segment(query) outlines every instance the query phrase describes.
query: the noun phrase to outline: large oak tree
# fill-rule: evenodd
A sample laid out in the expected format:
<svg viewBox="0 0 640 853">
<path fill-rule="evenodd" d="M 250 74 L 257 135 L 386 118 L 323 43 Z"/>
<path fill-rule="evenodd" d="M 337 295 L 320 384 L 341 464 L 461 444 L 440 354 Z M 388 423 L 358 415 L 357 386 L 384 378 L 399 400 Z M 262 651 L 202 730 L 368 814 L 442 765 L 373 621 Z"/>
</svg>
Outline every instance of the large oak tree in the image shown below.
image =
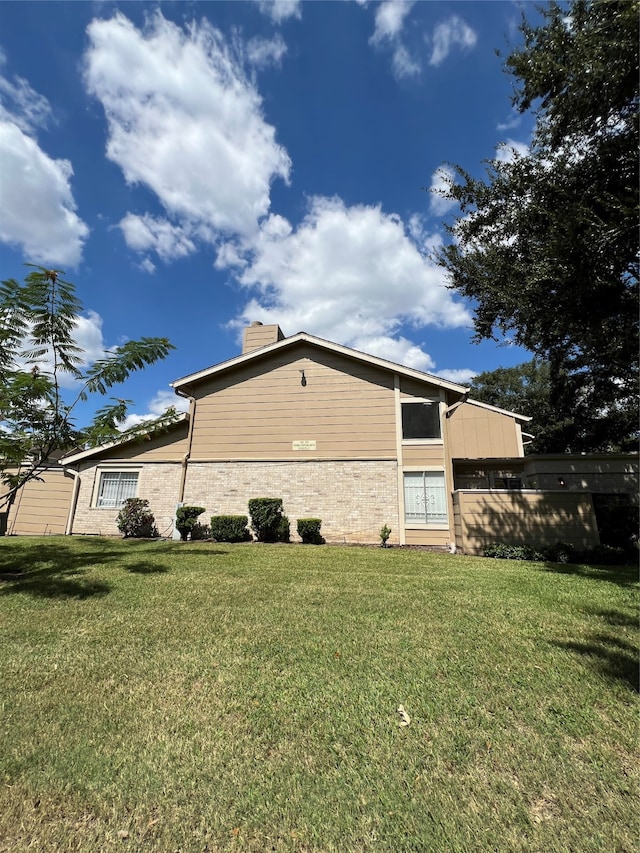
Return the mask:
<svg viewBox="0 0 640 853">
<path fill-rule="evenodd" d="M 506 58 L 506 69 L 515 82 L 513 105 L 522 113 L 533 110 L 537 119 L 529 152 L 505 162 L 499 158 L 488 163 L 486 178 L 480 180 L 459 166 L 446 194 L 460 204 L 460 216 L 450 230 L 453 241 L 442 250 L 438 259 L 449 272 L 451 287 L 472 300 L 475 306 L 475 333 L 478 340 L 507 335 L 549 364 L 549 404 L 557 423 L 549 451 L 590 451 L 630 447 L 637 433 L 638 375 L 638 3 L 627 0 L 575 0 L 569 4 L 551 3 L 544 11 L 541 25 L 520 24 L 524 42 Z"/>
</svg>

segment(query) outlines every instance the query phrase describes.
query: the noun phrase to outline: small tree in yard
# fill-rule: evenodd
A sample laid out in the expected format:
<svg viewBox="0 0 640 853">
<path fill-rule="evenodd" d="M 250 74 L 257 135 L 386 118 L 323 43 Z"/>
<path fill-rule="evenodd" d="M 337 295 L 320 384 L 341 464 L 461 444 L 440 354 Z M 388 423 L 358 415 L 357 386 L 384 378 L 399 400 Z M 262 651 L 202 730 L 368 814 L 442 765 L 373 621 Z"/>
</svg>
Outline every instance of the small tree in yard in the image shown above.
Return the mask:
<svg viewBox="0 0 640 853">
<path fill-rule="evenodd" d="M 127 498 L 117 517 L 117 526 L 125 538 L 157 538 L 159 534 L 155 524 L 155 517 L 149 509 L 149 504 L 148 500 L 137 498 Z"/>
<path fill-rule="evenodd" d="M 187 541 L 189 535 L 193 530 L 197 523 L 197 518 L 205 511 L 205 507 L 191 506 L 182 506 L 177 509 L 176 514 L 176 528 L 179 532 L 181 537 L 181 541 Z"/>
<path fill-rule="evenodd" d="M 72 284 L 63 279 L 59 271 L 34 266 L 22 285 L 14 279 L 4 280 L 0 286 L 0 480 L 8 489 L 0 501 L 0 511 L 10 505 L 21 488 L 28 482 L 39 477 L 52 455 L 67 450 L 92 447 L 119 438 L 141 436 L 174 422 L 177 416 L 175 409 L 169 409 L 161 417 L 124 432 L 120 429 L 130 401 L 115 399 L 97 411 L 89 427 L 77 428 L 74 422 L 75 408 L 94 394 L 105 396 L 110 388 L 125 381 L 132 373 L 165 358 L 173 347 L 166 338 L 144 338 L 115 347 L 88 367 L 82 361 L 83 352 L 74 337 L 83 309 Z M 63 394 L 62 381 L 70 379 L 73 389 L 69 402 Z"/>
</svg>

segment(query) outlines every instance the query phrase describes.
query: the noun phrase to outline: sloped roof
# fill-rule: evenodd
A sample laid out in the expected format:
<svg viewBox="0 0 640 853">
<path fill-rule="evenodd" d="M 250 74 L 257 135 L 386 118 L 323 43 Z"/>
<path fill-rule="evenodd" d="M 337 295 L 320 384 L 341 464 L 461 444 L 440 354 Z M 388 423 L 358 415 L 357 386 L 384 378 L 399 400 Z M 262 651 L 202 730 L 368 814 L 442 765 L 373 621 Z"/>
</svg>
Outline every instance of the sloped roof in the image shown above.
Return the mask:
<svg viewBox="0 0 640 853">
<path fill-rule="evenodd" d="M 159 428 L 153 429 L 146 433 L 142 430 L 134 436 L 129 435 L 125 435 L 120 439 L 65 456 L 58 460 L 60 465 L 65 465 L 74 463 L 109 450 L 115 447 L 119 447 L 138 442 L 143 438 L 148 437 L 156 437 L 164 432 L 168 432 L 189 419 L 189 414 L 186 412 L 178 415 L 174 421 L 166 426 Z"/>
<path fill-rule="evenodd" d="M 170 385 L 178 392 L 182 388 L 232 369 L 270 354 L 288 349 L 302 342 L 346 357 L 359 362 L 375 366 L 381 369 L 434 385 L 462 395 L 468 392 L 468 388 L 431 374 L 401 365 L 397 363 L 350 348 L 303 332 L 298 333 L 280 341 L 252 350 L 247 353 L 176 380 Z"/>
</svg>

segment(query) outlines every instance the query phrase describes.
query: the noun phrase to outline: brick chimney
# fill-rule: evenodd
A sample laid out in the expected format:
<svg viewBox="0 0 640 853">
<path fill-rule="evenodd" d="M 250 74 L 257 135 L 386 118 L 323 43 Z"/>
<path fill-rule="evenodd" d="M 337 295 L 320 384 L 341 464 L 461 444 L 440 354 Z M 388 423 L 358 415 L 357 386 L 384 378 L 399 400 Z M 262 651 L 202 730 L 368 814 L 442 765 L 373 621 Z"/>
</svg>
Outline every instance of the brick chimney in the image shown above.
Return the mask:
<svg viewBox="0 0 640 853">
<path fill-rule="evenodd" d="M 277 342 L 285 338 L 278 324 L 264 325 L 261 322 L 257 321 L 244 329 L 242 352 L 243 355 L 254 350 Z"/>
</svg>

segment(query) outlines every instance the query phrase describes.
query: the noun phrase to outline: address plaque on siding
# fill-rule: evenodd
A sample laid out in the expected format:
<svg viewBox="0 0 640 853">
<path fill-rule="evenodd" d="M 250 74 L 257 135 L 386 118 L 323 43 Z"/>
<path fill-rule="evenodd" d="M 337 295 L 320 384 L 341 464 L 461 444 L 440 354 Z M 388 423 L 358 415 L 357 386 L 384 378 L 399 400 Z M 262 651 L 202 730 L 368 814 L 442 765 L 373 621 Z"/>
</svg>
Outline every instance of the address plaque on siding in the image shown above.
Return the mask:
<svg viewBox="0 0 640 853">
<path fill-rule="evenodd" d="M 316 440 L 299 440 L 292 442 L 292 450 L 316 450 Z"/>
</svg>

